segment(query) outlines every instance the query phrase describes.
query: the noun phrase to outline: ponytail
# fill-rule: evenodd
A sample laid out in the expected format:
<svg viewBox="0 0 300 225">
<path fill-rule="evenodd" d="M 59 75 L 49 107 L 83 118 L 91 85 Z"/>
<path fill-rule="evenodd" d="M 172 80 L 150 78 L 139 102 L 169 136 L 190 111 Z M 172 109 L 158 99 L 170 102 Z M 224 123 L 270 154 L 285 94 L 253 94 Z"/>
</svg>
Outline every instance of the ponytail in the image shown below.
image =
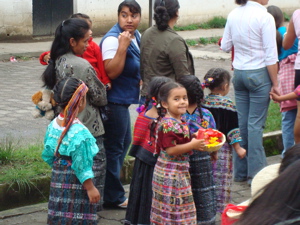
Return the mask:
<svg viewBox="0 0 300 225">
<path fill-rule="evenodd" d="M 168 23 L 170 20 L 171 19 L 178 16 L 177 13 L 180 7 L 179 4 L 178 0 L 156 0 L 154 4 L 154 19 L 156 23 L 158 29 L 162 31 L 166 30 L 168 27 Z"/>
</svg>

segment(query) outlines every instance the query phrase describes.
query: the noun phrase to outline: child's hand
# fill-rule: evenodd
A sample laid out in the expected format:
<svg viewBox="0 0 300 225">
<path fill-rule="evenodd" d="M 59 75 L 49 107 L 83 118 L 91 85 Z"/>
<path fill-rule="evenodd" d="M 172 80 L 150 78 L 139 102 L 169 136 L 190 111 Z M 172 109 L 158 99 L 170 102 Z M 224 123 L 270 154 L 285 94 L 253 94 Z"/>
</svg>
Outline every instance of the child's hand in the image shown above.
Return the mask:
<svg viewBox="0 0 300 225">
<path fill-rule="evenodd" d="M 49 64 L 50 56 L 50 52 L 43 57 L 43 61 L 48 64 Z"/>
<path fill-rule="evenodd" d="M 88 191 L 87 189 L 87 193 L 89 198 L 90 203 L 96 203 L 100 201 L 100 194 L 97 188 L 95 186 L 90 189 Z"/>
<path fill-rule="evenodd" d="M 215 160 L 216 162 L 218 158 L 217 151 L 214 152 L 213 151 L 210 155 L 211 157 L 211 161 L 215 162 Z"/>
<path fill-rule="evenodd" d="M 280 96 L 281 95 L 279 95 L 274 92 L 269 92 L 271 99 L 276 102 L 280 102 L 281 101 Z"/>
<path fill-rule="evenodd" d="M 240 147 L 238 148 L 235 149 L 235 150 L 237 154 L 239 157 L 240 158 L 242 159 L 243 158 L 246 156 L 246 150 L 244 148 Z"/>
<path fill-rule="evenodd" d="M 205 142 L 204 139 L 199 139 L 193 138 L 191 141 L 191 143 L 193 147 L 193 149 L 200 151 L 204 151 L 203 150 L 205 146 Z"/>
<path fill-rule="evenodd" d="M 111 83 L 107 83 L 106 86 L 106 90 L 110 90 L 112 88 L 112 84 Z"/>
</svg>

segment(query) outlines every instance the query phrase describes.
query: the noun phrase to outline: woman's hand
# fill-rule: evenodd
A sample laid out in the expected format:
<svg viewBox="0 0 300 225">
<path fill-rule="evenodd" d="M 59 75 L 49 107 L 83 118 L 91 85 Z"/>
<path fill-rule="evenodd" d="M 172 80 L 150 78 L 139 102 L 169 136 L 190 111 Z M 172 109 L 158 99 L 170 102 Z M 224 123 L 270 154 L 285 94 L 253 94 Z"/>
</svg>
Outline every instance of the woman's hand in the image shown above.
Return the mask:
<svg viewBox="0 0 300 225">
<path fill-rule="evenodd" d="M 129 46 L 132 40 L 131 37 L 131 33 L 130 35 L 129 31 L 125 31 L 121 33 L 120 34 L 118 38 L 119 42 L 119 47 L 121 47 L 127 49 Z"/>
</svg>

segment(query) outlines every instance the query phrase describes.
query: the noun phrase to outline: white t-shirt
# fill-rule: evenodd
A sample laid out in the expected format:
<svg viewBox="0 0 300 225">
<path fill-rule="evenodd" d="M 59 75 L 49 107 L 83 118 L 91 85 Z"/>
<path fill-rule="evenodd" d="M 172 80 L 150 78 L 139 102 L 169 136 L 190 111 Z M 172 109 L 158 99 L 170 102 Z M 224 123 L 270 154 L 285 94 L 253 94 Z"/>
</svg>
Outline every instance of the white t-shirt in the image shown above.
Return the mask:
<svg viewBox="0 0 300 225">
<path fill-rule="evenodd" d="M 119 44 L 118 38 L 117 38 L 113 36 L 109 36 L 103 41 L 102 46 L 102 53 L 103 61 L 114 58 L 115 55 L 117 51 Z M 139 50 L 139 47 L 136 38 L 133 38 L 132 41 Z"/>
</svg>

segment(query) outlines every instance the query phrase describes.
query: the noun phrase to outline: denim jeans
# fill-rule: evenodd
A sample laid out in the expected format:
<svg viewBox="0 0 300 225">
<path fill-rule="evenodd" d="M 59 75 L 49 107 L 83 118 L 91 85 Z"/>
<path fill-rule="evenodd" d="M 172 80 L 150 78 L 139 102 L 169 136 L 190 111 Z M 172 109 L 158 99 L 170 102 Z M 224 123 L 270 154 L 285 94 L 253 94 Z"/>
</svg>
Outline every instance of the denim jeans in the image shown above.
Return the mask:
<svg viewBox="0 0 300 225">
<path fill-rule="evenodd" d="M 280 113 L 282 114 L 282 134 L 283 146 L 284 148 L 282 152 L 282 156 L 283 158 L 286 151 L 286 150 L 293 146 L 295 144 L 294 141 L 294 126 L 297 113 L 297 109 L 293 109 L 285 112 Z"/>
<path fill-rule="evenodd" d="M 248 179 L 249 183 L 257 172 L 267 165 L 265 150 L 264 150 L 262 137 L 270 100 L 269 94 L 272 85 L 268 74 L 267 67 L 255 70 L 239 70 L 235 69 L 234 72 L 233 85 L 234 85 L 236 105 L 238 114 L 239 126 L 241 136 L 243 140 L 240 142 L 241 146 L 247 150 L 247 156 L 241 160 L 233 150 L 234 174 L 234 181 L 243 181 Z"/>
<path fill-rule="evenodd" d="M 108 120 L 104 124 L 105 131 L 104 138 L 104 144 L 106 151 L 107 162 L 106 173 L 106 177 L 104 191 L 104 203 L 110 205 L 117 205 L 122 203 L 126 200 L 125 193 L 123 186 L 120 180 L 120 172 L 122 168 L 123 162 L 130 144 L 131 142 L 131 127 L 129 110 L 128 109 L 129 105 L 119 105 L 111 103 L 108 103 L 108 107 L 110 108 L 110 113 L 108 116 Z"/>
</svg>

